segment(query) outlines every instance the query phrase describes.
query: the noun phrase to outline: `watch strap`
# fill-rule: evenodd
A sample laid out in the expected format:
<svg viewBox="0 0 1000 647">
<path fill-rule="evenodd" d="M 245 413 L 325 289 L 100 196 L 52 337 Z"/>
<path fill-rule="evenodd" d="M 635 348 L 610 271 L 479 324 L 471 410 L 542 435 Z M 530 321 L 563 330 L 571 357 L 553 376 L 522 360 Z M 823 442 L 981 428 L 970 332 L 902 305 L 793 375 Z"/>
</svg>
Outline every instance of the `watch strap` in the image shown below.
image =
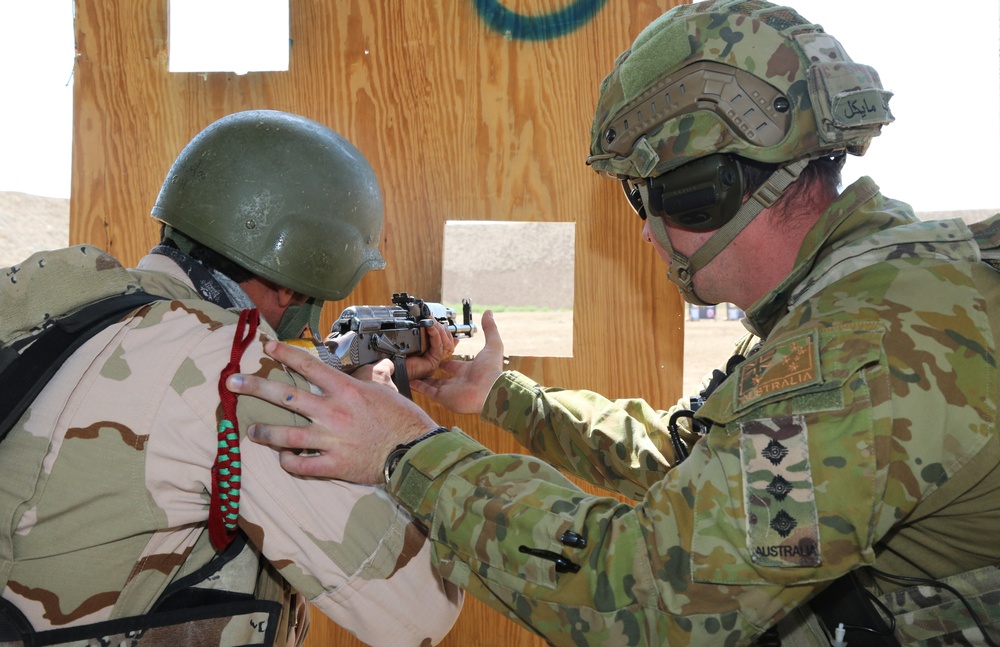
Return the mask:
<svg viewBox="0 0 1000 647">
<path fill-rule="evenodd" d="M 385 483 L 388 484 L 390 479 L 398 464 L 407 451 L 421 442 L 436 435 L 448 432 L 452 430 L 442 426 L 436 428 L 414 440 L 404 444 L 399 444 L 389 453 L 384 464 L 384 475 Z"/>
</svg>

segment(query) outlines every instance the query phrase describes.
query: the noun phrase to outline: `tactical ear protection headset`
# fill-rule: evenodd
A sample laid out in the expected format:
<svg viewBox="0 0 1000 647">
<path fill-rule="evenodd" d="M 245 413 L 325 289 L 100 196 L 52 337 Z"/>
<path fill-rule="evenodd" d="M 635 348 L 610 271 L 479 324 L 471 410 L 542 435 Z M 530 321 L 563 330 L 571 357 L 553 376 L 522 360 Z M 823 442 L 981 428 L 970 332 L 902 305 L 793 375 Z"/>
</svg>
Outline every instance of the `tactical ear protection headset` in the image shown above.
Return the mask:
<svg viewBox="0 0 1000 647">
<path fill-rule="evenodd" d="M 621 178 L 623 189 L 632 207 L 644 221 L 648 215 L 660 217 L 682 228 L 693 231 L 708 231 L 720 228 L 733 218 L 741 206 L 745 187 L 743 167 L 738 157 L 727 154 L 713 154 L 685 164 L 674 170 L 653 178 Z"/>
</svg>

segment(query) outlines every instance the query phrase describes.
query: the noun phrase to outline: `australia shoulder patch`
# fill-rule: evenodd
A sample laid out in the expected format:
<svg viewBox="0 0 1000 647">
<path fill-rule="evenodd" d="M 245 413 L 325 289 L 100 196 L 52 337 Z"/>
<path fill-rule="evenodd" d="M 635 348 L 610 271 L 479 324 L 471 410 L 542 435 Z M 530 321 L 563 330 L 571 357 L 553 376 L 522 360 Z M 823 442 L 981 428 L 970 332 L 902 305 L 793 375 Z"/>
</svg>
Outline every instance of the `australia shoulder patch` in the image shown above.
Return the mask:
<svg viewBox="0 0 1000 647">
<path fill-rule="evenodd" d="M 818 332 L 811 331 L 782 341 L 772 346 L 766 347 L 738 366 L 735 394 L 734 411 L 740 411 L 762 400 L 767 399 L 822 382 L 819 359 L 819 349 Z"/>
<path fill-rule="evenodd" d="M 808 429 L 803 415 L 752 420 L 740 424 L 740 450 L 743 467 L 745 510 L 747 521 L 747 546 L 754 564 L 769 567 L 818 566 L 821 562 L 818 519 L 808 445 Z"/>
</svg>

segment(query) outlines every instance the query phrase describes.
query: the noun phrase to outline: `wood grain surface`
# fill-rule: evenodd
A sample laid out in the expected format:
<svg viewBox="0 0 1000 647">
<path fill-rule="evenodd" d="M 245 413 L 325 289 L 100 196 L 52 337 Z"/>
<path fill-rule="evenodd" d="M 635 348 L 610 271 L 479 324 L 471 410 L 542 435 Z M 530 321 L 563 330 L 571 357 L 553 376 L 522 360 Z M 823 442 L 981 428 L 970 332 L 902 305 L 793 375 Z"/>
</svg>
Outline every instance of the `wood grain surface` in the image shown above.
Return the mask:
<svg viewBox="0 0 1000 647">
<path fill-rule="evenodd" d="M 158 224 L 148 215 L 167 170 L 186 142 L 212 121 L 238 110 L 267 108 L 294 112 L 329 125 L 352 141 L 371 160 L 385 195 L 386 219 L 381 246 L 388 263 L 386 271 L 368 274 L 351 296 L 350 303 L 386 304 L 393 291 L 405 291 L 439 301 L 444 221 L 458 219 L 575 222 L 573 357 L 513 358 L 511 366 L 547 384 L 596 390 L 610 397 L 641 395 L 662 407 L 680 396 L 684 309 L 677 293 L 663 278 L 664 268 L 640 237 L 640 227 L 615 182 L 599 177 L 584 164 L 599 83 L 642 28 L 676 1 L 607 2 L 578 26 L 545 23 L 544 15 L 595 2 L 567 0 L 476 1 L 470 0 L 291 0 L 291 53 L 288 72 L 179 74 L 168 73 L 167 0 L 143 2 L 76 0 L 77 64 L 75 70 L 74 131 L 70 242 L 97 244 L 127 263 L 135 263 L 158 238 Z M 471 598 L 445 646 L 542 645 L 542 641 Z M 460 424 L 498 452 L 518 450 L 508 437 L 470 417 L 458 417 L 428 406 L 442 424 Z M 489 28 L 482 6 L 534 20 L 544 37 L 526 41 L 519 33 L 500 33 Z M 315 617 L 309 645 L 359 645 L 321 617 Z M 327 328 L 346 303 L 327 304 L 323 328 Z"/>
</svg>

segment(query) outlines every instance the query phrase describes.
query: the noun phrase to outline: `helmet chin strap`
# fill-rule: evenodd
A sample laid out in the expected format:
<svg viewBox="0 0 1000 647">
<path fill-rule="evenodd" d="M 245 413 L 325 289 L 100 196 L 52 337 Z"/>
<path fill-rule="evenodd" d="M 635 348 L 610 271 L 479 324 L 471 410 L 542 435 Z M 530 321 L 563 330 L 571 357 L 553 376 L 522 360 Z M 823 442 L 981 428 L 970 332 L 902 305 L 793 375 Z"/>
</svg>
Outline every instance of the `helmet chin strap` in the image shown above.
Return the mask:
<svg viewBox="0 0 1000 647">
<path fill-rule="evenodd" d="M 313 336 L 319 336 L 318 325 L 324 301 L 310 298 L 302 305 L 291 305 L 285 310 L 276 330 L 279 340 L 295 339 L 301 337 L 303 330 L 308 326 Z"/>
<path fill-rule="evenodd" d="M 661 246 L 670 253 L 671 261 L 667 275 L 669 280 L 679 287 L 684 300 L 697 306 L 716 305 L 703 300 L 694 292 L 693 279 L 694 274 L 704 267 L 720 253 L 761 211 L 772 206 L 798 177 L 811 158 L 804 158 L 783 166 L 776 170 L 742 205 L 731 220 L 717 230 L 705 243 L 688 258 L 675 250 L 670 243 L 664 218 L 650 215 L 648 219 L 651 231 Z"/>
</svg>

